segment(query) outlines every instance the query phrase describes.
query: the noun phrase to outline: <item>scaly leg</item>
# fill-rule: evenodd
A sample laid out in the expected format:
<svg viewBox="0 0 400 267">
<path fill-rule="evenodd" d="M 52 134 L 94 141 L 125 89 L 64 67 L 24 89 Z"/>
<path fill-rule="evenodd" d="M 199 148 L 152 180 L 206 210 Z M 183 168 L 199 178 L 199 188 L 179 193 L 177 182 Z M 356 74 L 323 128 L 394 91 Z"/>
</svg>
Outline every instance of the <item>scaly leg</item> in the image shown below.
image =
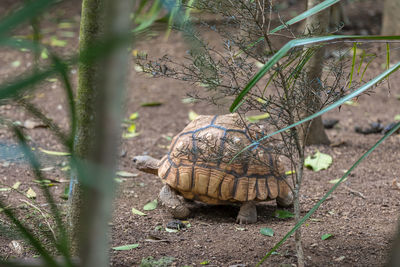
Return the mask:
<svg viewBox="0 0 400 267">
<path fill-rule="evenodd" d="M 164 185 L 159 194 L 159 198 L 162 203 L 173 216 L 174 218 L 183 219 L 189 216 L 190 212 L 190 211 L 178 197 L 176 191 L 166 184 L 167 185 Z"/>
<path fill-rule="evenodd" d="M 242 224 L 248 224 L 255 223 L 257 220 L 257 214 L 256 205 L 251 201 L 247 202 L 245 202 L 241 205 L 239 213 L 237 217 L 236 222 Z"/>
</svg>

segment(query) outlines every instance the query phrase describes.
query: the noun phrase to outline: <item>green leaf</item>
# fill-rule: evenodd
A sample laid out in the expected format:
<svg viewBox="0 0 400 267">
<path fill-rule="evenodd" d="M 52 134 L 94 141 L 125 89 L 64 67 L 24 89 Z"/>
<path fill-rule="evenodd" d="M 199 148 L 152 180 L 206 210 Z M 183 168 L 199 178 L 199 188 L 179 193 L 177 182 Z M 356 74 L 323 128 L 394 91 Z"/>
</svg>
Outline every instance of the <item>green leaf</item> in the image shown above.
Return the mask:
<svg viewBox="0 0 400 267">
<path fill-rule="evenodd" d="M 62 37 L 71 38 L 75 37 L 75 32 L 69 31 L 61 31 L 60 34 Z"/>
<path fill-rule="evenodd" d="M 293 218 L 294 216 L 294 214 L 286 210 L 276 210 L 275 213 L 275 217 L 280 218 L 278 219 L 282 219 Z"/>
<path fill-rule="evenodd" d="M 163 104 L 162 102 L 147 102 L 139 104 L 143 107 L 148 107 L 159 106 Z"/>
<path fill-rule="evenodd" d="M 358 106 L 358 103 L 356 101 L 352 100 L 347 100 L 349 101 L 344 102 L 344 104 L 352 106 Z"/>
<path fill-rule="evenodd" d="M 330 234 L 324 234 L 321 236 L 321 240 L 325 240 L 332 237 L 334 235 Z"/>
<path fill-rule="evenodd" d="M 338 179 L 334 179 L 329 181 L 329 183 L 334 184 L 338 183 L 338 182 L 342 180 L 339 178 Z M 343 178 L 342 182 L 346 181 L 347 179 L 348 178 L 344 179 Z"/>
<path fill-rule="evenodd" d="M 68 152 L 64 152 L 52 151 L 43 149 L 39 147 L 39 150 L 46 154 L 57 156 L 67 156 L 72 155 Z"/>
<path fill-rule="evenodd" d="M 139 117 L 139 113 L 138 112 L 134 112 L 136 113 L 132 113 L 129 117 L 129 120 L 135 120 Z"/>
<path fill-rule="evenodd" d="M 289 175 L 297 173 L 294 171 L 296 170 L 288 170 L 290 171 L 286 171 L 285 174 L 285 175 Z"/>
<path fill-rule="evenodd" d="M 117 250 L 121 250 L 119 251 L 125 250 L 129 250 L 139 247 L 139 244 L 128 244 L 130 245 L 126 245 L 114 247 L 111 249 Z"/>
<path fill-rule="evenodd" d="M 22 182 L 16 181 L 18 182 L 15 182 L 13 186 L 11 187 L 16 190 L 17 189 L 18 189 L 21 183 Z"/>
<path fill-rule="evenodd" d="M 48 57 L 48 53 L 47 49 L 43 49 L 41 52 L 40 57 L 43 59 L 47 59 Z"/>
<path fill-rule="evenodd" d="M 312 156 L 308 156 L 305 160 L 305 161 L 304 165 L 309 168 L 316 172 L 322 170 L 327 169 L 332 163 L 332 158 L 331 156 L 327 154 L 321 153 L 318 151 Z"/>
<path fill-rule="evenodd" d="M 58 28 L 62 29 L 66 29 L 73 28 L 74 24 L 73 26 L 73 23 L 69 22 L 62 22 L 58 24 Z"/>
<path fill-rule="evenodd" d="M 400 119 L 400 114 L 396 114 L 398 115 L 395 115 L 394 119 L 395 121 L 399 121 Z"/>
<path fill-rule="evenodd" d="M 12 189 L 10 188 L 6 187 L 8 188 L 0 188 L 0 192 L 10 191 Z"/>
<path fill-rule="evenodd" d="M 125 171 L 120 171 L 116 172 L 117 177 L 118 176 L 125 177 L 135 177 L 139 175 L 137 174 L 132 173 Z"/>
<path fill-rule="evenodd" d="M 140 135 L 141 134 L 136 132 L 130 133 L 125 133 L 125 131 L 122 135 L 122 138 L 127 139 L 136 137 Z"/>
<path fill-rule="evenodd" d="M 189 110 L 188 116 L 190 121 L 192 121 L 198 117 L 198 114 L 195 112 L 191 110 L 190 112 Z"/>
<path fill-rule="evenodd" d="M 35 197 L 37 196 L 35 191 L 31 188 L 29 188 L 26 193 L 26 196 L 31 199 L 37 198 Z"/>
<path fill-rule="evenodd" d="M 143 216 L 145 216 L 148 215 L 134 208 L 132 208 L 132 213 L 138 215 Z"/>
<path fill-rule="evenodd" d="M 269 113 L 265 113 L 263 114 L 251 116 L 246 117 L 247 120 L 252 123 L 255 123 L 263 119 L 266 119 L 270 117 L 270 114 Z"/>
<path fill-rule="evenodd" d="M 58 38 L 56 36 L 52 36 L 50 39 L 50 46 L 63 47 L 65 47 L 67 45 L 67 41 L 63 40 L 56 39 Z"/>
<path fill-rule="evenodd" d="M 260 231 L 261 234 L 263 235 L 272 237 L 274 234 L 274 233 L 273 229 L 269 228 L 261 228 Z"/>
<path fill-rule="evenodd" d="M 150 202 L 145 205 L 144 204 L 143 210 L 148 211 L 150 211 L 156 209 L 156 208 L 158 204 L 158 202 L 156 198 L 155 200 L 154 200 Z"/>
<path fill-rule="evenodd" d="M 208 265 L 209 263 L 209 261 L 207 260 L 204 261 L 199 264 L 204 265 Z"/>
<path fill-rule="evenodd" d="M 20 66 L 21 64 L 22 63 L 18 60 L 14 61 L 11 63 L 12 68 L 13 67 L 16 68 Z"/>
<path fill-rule="evenodd" d="M 130 125 L 127 129 L 128 132 L 131 133 L 135 133 L 136 131 L 136 125 L 137 124 L 134 123 L 130 124 Z"/>
</svg>

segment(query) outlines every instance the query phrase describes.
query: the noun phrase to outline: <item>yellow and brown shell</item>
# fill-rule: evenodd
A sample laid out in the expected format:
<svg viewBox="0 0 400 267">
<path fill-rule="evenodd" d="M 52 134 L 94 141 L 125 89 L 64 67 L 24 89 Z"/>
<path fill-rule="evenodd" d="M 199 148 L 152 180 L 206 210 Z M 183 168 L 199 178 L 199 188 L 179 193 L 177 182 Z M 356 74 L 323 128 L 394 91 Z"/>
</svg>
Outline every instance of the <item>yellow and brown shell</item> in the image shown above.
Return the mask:
<svg viewBox="0 0 400 267">
<path fill-rule="evenodd" d="M 270 153 L 270 149 L 260 145 L 256 145 L 246 150 L 230 162 L 235 155 L 245 147 L 251 144 L 257 138 L 260 132 L 243 122 L 237 114 L 230 114 L 217 116 L 199 116 L 184 128 L 178 135 L 173 138 L 169 153 L 161 159 L 158 175 L 162 180 L 180 193 L 184 198 L 198 200 L 210 204 L 214 204 L 230 202 L 260 201 L 276 199 L 278 196 L 284 198 L 290 190 L 285 178 L 284 169 L 277 155 Z"/>
</svg>

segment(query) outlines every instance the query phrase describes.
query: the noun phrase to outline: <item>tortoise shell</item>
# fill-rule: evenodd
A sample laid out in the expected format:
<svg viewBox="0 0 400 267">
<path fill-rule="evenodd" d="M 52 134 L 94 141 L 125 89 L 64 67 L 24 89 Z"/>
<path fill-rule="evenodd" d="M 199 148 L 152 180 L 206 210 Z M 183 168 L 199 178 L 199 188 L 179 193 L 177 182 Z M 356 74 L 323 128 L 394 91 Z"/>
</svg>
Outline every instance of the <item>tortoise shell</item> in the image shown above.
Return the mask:
<svg viewBox="0 0 400 267">
<path fill-rule="evenodd" d="M 271 200 L 280 197 L 284 198 L 289 193 L 290 189 L 285 179 L 284 169 L 277 155 L 272 154 L 269 148 L 261 145 L 254 146 L 242 153 L 231 162 L 232 158 L 245 147 L 260 137 L 260 131 L 251 125 L 244 124 L 238 114 L 229 114 L 217 116 L 199 116 L 189 124 L 177 135 L 173 139 L 168 154 L 161 159 L 158 174 L 162 180 L 181 194 L 184 198 L 198 200 L 210 204 L 217 204 L 229 202 L 238 202 Z"/>
</svg>

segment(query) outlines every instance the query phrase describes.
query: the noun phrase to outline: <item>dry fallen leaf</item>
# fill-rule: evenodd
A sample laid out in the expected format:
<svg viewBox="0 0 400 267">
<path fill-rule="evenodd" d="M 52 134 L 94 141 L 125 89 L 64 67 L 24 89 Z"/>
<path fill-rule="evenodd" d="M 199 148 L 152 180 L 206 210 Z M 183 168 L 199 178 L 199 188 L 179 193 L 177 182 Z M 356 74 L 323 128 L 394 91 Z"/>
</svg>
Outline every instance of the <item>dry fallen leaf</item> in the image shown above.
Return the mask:
<svg viewBox="0 0 400 267">
<path fill-rule="evenodd" d="M 18 255 L 21 255 L 24 251 L 23 247 L 19 241 L 13 240 L 9 243 L 9 247 Z"/>
<path fill-rule="evenodd" d="M 396 179 L 395 178 L 392 182 L 392 189 L 399 190 L 400 190 L 400 182 Z"/>
</svg>

